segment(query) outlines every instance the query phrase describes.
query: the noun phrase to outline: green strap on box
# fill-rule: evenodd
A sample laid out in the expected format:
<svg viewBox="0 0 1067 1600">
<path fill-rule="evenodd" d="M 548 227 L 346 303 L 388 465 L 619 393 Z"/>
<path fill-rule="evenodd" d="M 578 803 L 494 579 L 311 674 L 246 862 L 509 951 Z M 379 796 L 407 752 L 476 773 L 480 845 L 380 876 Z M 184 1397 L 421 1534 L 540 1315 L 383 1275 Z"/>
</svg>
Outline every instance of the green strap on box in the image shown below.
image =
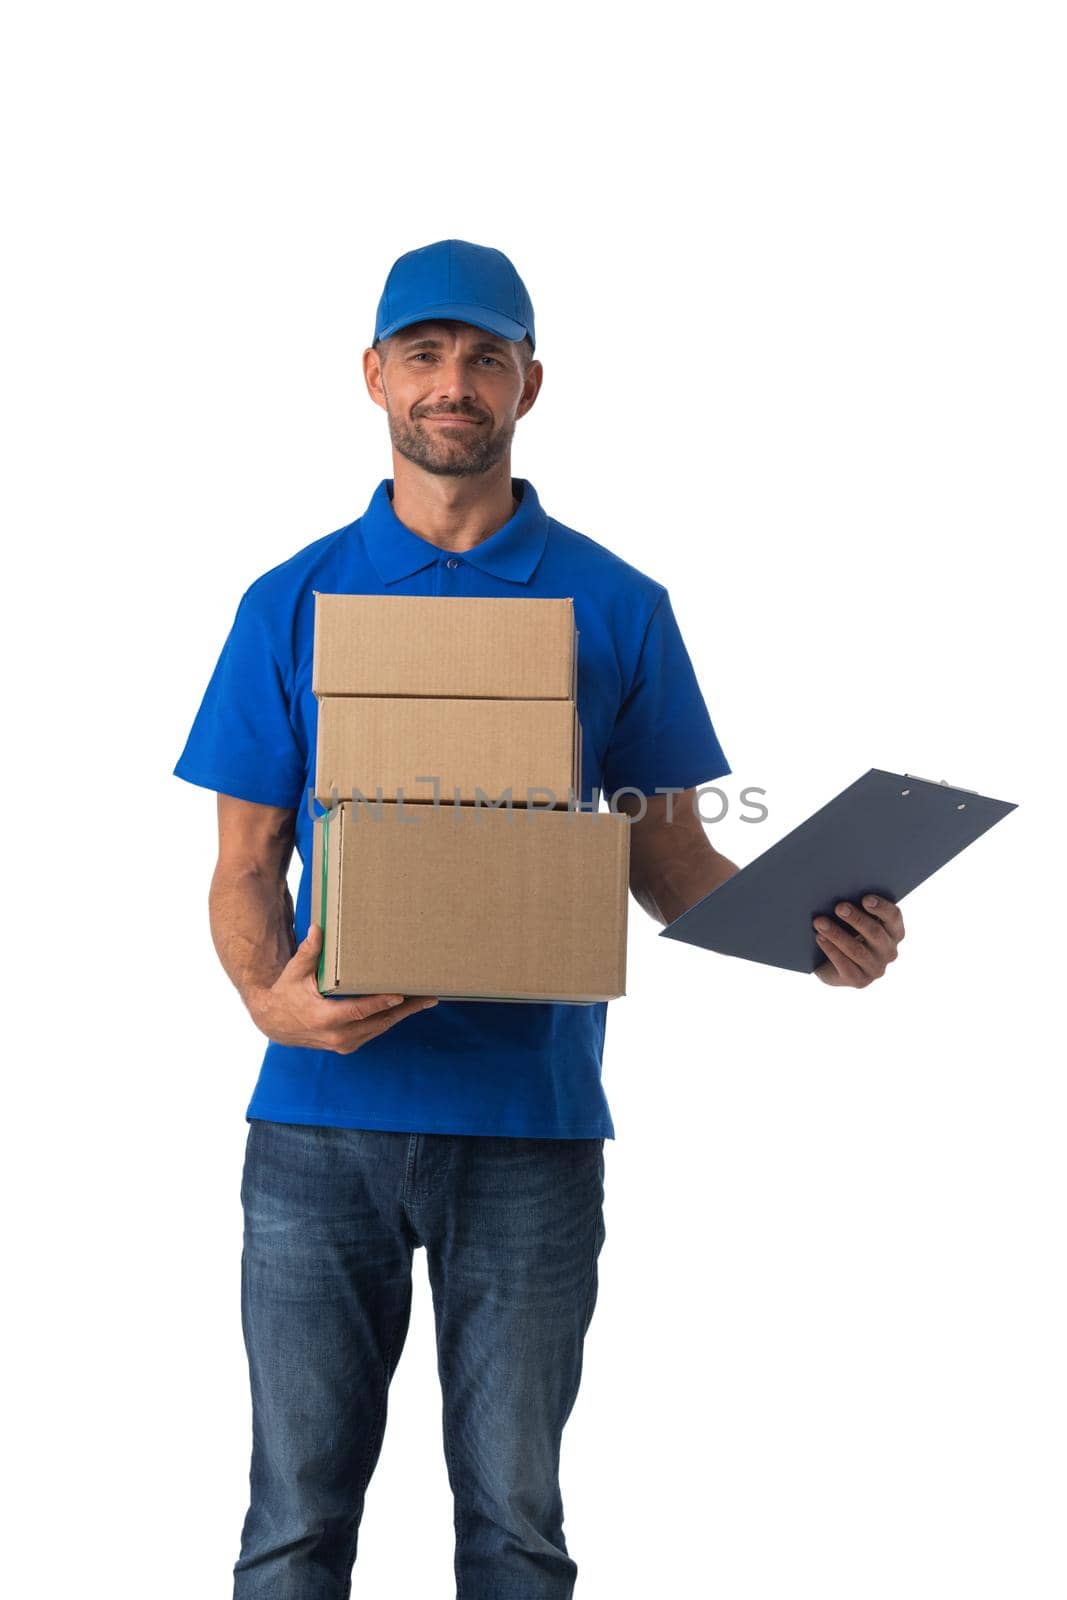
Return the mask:
<svg viewBox="0 0 1067 1600">
<path fill-rule="evenodd" d="M 317 980 L 317 985 L 321 994 L 325 971 L 326 935 L 326 903 L 328 872 L 328 833 L 329 811 L 326 811 L 322 818 L 322 850 L 320 906 L 320 923 L 322 931 L 322 945 Z"/>
</svg>

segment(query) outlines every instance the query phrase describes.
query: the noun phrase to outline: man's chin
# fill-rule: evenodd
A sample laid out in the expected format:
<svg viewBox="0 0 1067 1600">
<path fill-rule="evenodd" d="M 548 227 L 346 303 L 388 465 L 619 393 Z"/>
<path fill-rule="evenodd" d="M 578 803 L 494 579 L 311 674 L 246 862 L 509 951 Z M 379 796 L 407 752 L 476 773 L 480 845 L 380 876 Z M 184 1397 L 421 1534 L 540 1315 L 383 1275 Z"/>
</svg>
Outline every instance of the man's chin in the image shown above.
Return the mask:
<svg viewBox="0 0 1067 1600">
<path fill-rule="evenodd" d="M 488 464 L 480 462 L 443 462 L 412 455 L 402 452 L 410 461 L 433 475 L 459 477 L 482 475 L 489 470 Z"/>
<path fill-rule="evenodd" d="M 403 457 L 431 474 L 457 477 L 482 475 L 494 467 L 506 452 L 506 441 L 503 448 L 486 453 L 482 441 L 478 439 L 476 449 L 458 439 L 437 441 L 436 449 L 430 442 L 414 444 L 406 438 L 393 438 L 393 445 Z"/>
</svg>

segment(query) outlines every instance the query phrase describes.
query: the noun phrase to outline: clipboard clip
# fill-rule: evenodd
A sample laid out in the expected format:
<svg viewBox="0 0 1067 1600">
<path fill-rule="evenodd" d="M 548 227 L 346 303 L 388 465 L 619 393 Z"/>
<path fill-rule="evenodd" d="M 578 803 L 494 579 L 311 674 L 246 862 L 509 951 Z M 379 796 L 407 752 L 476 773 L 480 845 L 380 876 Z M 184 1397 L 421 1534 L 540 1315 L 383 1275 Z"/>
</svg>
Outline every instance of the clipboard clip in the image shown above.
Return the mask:
<svg viewBox="0 0 1067 1600">
<path fill-rule="evenodd" d="M 963 793 L 970 793 L 978 796 L 980 792 L 956 785 L 949 786 L 947 780 L 939 780 L 939 785 L 952 787 Z M 926 779 L 914 774 L 905 773 L 903 776 L 914 780 L 933 784 L 934 780 Z"/>
</svg>

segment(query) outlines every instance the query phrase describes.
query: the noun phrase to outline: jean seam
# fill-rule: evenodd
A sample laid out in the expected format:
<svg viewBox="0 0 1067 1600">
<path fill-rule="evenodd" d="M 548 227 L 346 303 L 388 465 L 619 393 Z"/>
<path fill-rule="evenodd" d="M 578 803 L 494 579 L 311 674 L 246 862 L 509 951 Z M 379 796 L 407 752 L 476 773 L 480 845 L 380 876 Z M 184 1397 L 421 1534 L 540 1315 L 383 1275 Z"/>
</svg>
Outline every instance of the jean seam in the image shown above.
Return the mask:
<svg viewBox="0 0 1067 1600">
<path fill-rule="evenodd" d="M 393 1359 L 400 1333 L 400 1320 L 393 1323 L 386 1355 L 382 1382 L 373 1430 L 368 1432 L 367 1441 L 359 1469 L 358 1486 L 360 1505 L 360 1523 L 369 1484 L 367 1468 L 376 1440 L 385 1436 L 382 1423 L 388 1396 L 390 1378 L 393 1368 Z M 353 1547 L 358 1539 L 358 1525 L 353 1540 Z"/>
<path fill-rule="evenodd" d="M 584 1345 L 591 1318 L 591 1311 L 598 1256 L 598 1244 L 600 1233 L 603 1204 L 602 1185 L 598 1164 L 598 1186 L 601 1190 L 601 1197 L 598 1201 L 595 1215 L 592 1245 L 588 1270 L 588 1281 L 581 1340 L 579 1347 L 578 1371 L 567 1411 L 568 1417 L 573 1410 L 581 1386 L 582 1370 L 584 1363 Z"/>
<path fill-rule="evenodd" d="M 463 1600 L 463 1584 L 458 1556 L 462 1545 L 463 1522 L 462 1499 L 456 1465 L 456 1459 L 449 1412 L 446 1404 L 445 1411 L 445 1435 L 450 1471 L 454 1486 L 454 1527 L 457 1550 L 457 1558 L 455 1562 L 456 1600 Z"/>
</svg>

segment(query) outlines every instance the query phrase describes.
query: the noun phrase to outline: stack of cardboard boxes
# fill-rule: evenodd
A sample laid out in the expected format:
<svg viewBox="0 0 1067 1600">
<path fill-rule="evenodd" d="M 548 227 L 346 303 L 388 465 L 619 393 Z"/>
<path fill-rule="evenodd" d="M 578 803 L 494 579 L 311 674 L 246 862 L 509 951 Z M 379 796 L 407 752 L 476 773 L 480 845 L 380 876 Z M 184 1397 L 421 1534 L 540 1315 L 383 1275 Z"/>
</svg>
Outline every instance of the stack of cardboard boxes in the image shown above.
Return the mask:
<svg viewBox="0 0 1067 1600">
<path fill-rule="evenodd" d="M 315 822 L 312 916 L 325 930 L 318 986 L 324 994 L 398 993 L 481 1000 L 592 1002 L 624 995 L 630 827 L 626 815 L 581 810 L 581 729 L 577 713 L 577 635 L 571 600 L 316 594 L 313 684 L 319 707 L 315 797 L 329 810 Z"/>
</svg>

